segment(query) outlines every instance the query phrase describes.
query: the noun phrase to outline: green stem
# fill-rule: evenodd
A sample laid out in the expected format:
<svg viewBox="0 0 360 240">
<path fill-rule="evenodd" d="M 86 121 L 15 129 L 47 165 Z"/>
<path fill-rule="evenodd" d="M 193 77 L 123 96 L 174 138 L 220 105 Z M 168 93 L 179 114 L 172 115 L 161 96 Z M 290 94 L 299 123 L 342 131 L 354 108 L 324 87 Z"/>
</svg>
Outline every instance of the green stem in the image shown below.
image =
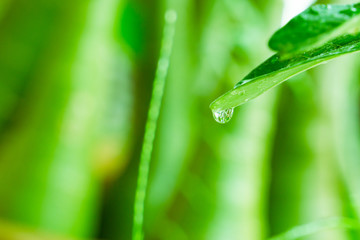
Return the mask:
<svg viewBox="0 0 360 240">
<path fill-rule="evenodd" d="M 133 234 L 132 236 L 133 240 L 143 240 L 144 206 L 148 182 L 148 178 L 152 152 L 156 129 L 163 95 L 164 91 L 165 81 L 167 75 L 173 42 L 173 38 L 175 33 L 176 12 L 172 10 L 168 10 L 165 14 L 165 22 L 161 46 L 160 55 L 157 66 L 155 78 L 153 84 L 153 89 L 148 114 L 140 160 L 139 171 L 136 191 L 134 209 L 133 230 Z"/>
</svg>

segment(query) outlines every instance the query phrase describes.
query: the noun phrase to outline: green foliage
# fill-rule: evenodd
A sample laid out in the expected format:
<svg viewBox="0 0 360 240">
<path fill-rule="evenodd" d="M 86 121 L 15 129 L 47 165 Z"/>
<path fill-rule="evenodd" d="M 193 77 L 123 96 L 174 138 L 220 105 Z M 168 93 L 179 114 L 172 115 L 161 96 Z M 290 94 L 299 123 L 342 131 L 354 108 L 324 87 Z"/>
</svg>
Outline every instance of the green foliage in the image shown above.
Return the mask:
<svg viewBox="0 0 360 240">
<path fill-rule="evenodd" d="M 360 11 L 360 3 L 356 4 L 346 5 L 325 5 L 321 4 L 312 6 L 288 22 L 284 27 L 280 29 L 273 35 L 269 41 L 269 47 L 274 50 L 283 53 L 305 51 L 316 46 L 320 46 L 335 37 L 354 31 L 358 30 L 359 17 Z"/>
<path fill-rule="evenodd" d="M 309 7 L 296 4 L 310 1 L 258 0 L 155 0 L 88 0 L 84 1 L 56 0 L 1 0 L 0 8 L 0 240 L 56 239 L 94 239 L 115 240 L 119 239 L 176 240 L 233 240 L 294 239 L 359 240 L 360 232 L 357 226 L 360 218 L 360 120 L 359 55 L 350 53 L 358 50 L 359 44 L 357 25 L 359 14 L 359 5 L 314 5 L 275 34 L 270 45 L 279 52 L 254 70 L 255 66 L 271 54 L 266 42 L 281 22 Z M 233 92 L 247 90 L 255 96 L 288 77 L 334 58 L 331 62 L 301 74 L 239 108 L 229 124 L 219 126 L 208 112 L 208 102 L 239 82 Z M 163 17 L 166 9 L 173 9 L 178 13 L 171 57 L 169 53 L 170 41 L 162 45 L 162 37 L 169 39 L 171 31 L 161 34 L 164 24 Z M 228 121 L 233 111 L 231 104 L 228 110 L 218 113 L 218 121 Z M 235 105 L 250 96 L 229 95 Z"/>
<path fill-rule="evenodd" d="M 355 52 L 360 50 L 360 34 L 352 34 L 354 24 L 359 23 L 360 4 L 354 5 L 321 5 L 311 7 L 290 21 L 286 26 L 276 32 L 270 40 L 269 45 L 275 50 L 281 51 L 271 57 L 252 71 L 242 80 L 236 84 L 234 88 L 211 103 L 210 107 L 214 113 L 238 106 L 258 96 L 264 92 L 288 79 L 293 76 L 334 58 L 345 54 Z M 324 44 L 319 47 L 319 42 Z M 300 49 L 307 49 L 301 52 Z M 323 43 L 330 38 L 331 40 Z"/>
</svg>

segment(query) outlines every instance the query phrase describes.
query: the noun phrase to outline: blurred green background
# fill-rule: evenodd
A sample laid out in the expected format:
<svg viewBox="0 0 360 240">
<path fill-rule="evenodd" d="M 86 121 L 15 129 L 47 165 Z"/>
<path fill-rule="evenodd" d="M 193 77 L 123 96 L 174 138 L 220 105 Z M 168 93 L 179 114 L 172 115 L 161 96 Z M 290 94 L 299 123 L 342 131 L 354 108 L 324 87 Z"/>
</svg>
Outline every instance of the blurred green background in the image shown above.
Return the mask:
<svg viewBox="0 0 360 240">
<path fill-rule="evenodd" d="M 34 0 L 0 0 L 0 240 L 53 239 L 131 239 L 134 200 L 139 160 L 147 113 L 161 40 L 164 12 L 170 8 L 177 11 L 176 34 L 152 158 L 149 186 L 145 209 L 145 240 L 259 240 L 274 236 L 300 225 L 334 217 L 359 220 L 360 216 L 360 92 L 360 58 L 356 54 L 343 57 L 302 74 L 235 110 L 233 119 L 224 126 L 213 121 L 208 105 L 217 97 L 231 88 L 253 68 L 271 55 L 267 42 L 272 33 L 293 16 L 314 2 L 302 0 Z M 300 239 L 353 240 L 360 239 L 360 230 L 340 226 L 323 230 Z M 318 3 L 352 3 L 357 1 L 318 1 Z"/>
</svg>

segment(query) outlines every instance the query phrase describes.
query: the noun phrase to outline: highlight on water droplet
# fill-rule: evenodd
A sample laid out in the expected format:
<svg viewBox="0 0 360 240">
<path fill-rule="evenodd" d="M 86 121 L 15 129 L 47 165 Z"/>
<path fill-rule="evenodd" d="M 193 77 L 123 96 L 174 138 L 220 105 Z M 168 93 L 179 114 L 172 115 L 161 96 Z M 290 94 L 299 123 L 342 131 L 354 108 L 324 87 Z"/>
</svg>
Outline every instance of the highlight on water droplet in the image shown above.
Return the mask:
<svg viewBox="0 0 360 240">
<path fill-rule="evenodd" d="M 233 108 L 229 108 L 229 109 L 218 111 L 213 111 L 213 116 L 216 122 L 223 124 L 224 124 L 230 121 L 233 115 Z"/>
</svg>

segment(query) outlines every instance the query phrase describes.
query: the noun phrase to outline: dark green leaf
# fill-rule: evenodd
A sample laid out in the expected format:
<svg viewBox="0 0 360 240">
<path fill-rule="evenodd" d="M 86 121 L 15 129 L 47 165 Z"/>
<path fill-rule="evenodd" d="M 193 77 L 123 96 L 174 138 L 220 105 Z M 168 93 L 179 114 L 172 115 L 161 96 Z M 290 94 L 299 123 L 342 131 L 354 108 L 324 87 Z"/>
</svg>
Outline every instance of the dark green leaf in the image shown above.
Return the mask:
<svg viewBox="0 0 360 240">
<path fill-rule="evenodd" d="M 300 14 L 293 19 L 286 25 L 275 33 L 271 39 L 269 45 L 274 49 L 280 51 L 268 59 L 248 74 L 243 80 L 236 84 L 234 88 L 215 100 L 210 106 L 213 112 L 217 112 L 238 106 L 254 98 L 291 77 L 306 70 L 339 56 L 349 53 L 355 52 L 360 50 L 360 35 L 357 26 L 360 22 L 360 3 L 352 5 L 316 5 L 311 7 Z"/>
<path fill-rule="evenodd" d="M 269 42 L 269 47 L 274 50 L 283 53 L 304 50 L 315 47 L 327 42 L 336 37 L 355 30 L 358 26 L 360 15 L 360 4 L 354 4 L 350 5 L 314 5 L 295 17 L 282 28 L 277 31 L 271 38 Z"/>
<path fill-rule="evenodd" d="M 299 54 L 293 56 L 293 57 L 283 59 L 280 54 L 275 54 L 247 75 L 243 80 L 236 84 L 234 88 L 215 100 L 209 107 L 214 111 L 219 111 L 238 106 L 258 96 L 273 87 L 281 83 L 291 77 L 306 70 L 325 62 L 338 56 L 358 51 L 360 50 L 360 34 L 348 35 L 342 36 L 318 48 Z"/>
</svg>

